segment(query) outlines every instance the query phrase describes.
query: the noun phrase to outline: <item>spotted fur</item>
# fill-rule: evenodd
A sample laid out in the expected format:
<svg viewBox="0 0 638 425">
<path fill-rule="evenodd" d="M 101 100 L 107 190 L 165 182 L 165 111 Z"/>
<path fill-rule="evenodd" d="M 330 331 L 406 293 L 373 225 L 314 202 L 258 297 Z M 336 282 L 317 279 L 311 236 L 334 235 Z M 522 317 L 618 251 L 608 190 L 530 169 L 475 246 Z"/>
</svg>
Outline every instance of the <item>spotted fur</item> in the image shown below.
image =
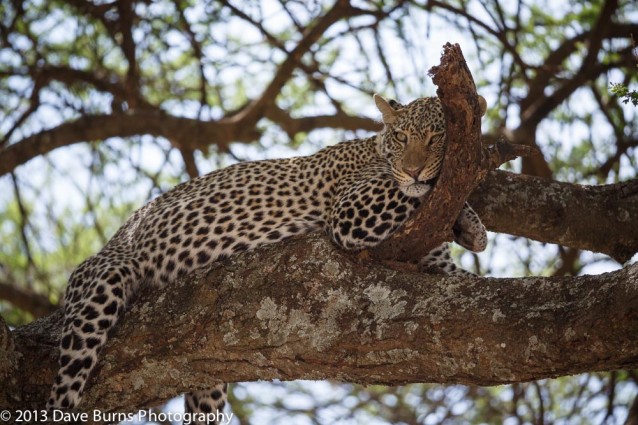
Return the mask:
<svg viewBox="0 0 638 425">
<path fill-rule="evenodd" d="M 141 286 L 164 284 L 221 258 L 316 229 L 324 229 L 340 247 L 352 249 L 374 246 L 392 234 L 409 216 L 432 186 L 439 173 L 445 147 L 445 121 L 438 98 L 420 98 L 405 106 L 375 95 L 375 102 L 383 116 L 384 130 L 375 136 L 341 143 L 324 149 L 307 157 L 240 163 L 189 181 L 158 197 L 134 213 L 99 253 L 83 262 L 71 275 L 65 298 L 65 316 L 60 347 L 59 369 L 47 404 L 48 408 L 70 409 L 78 405 L 87 380 L 97 362 L 99 353 L 132 297 Z M 485 229 L 474 212 L 466 205 L 455 227 L 455 237 L 464 246 L 481 250 L 485 244 Z M 226 384 L 207 391 L 196 391 L 186 396 L 186 409 L 193 412 L 214 412 L 226 403 Z M 436 267 L 448 273 L 460 272 L 450 259 L 446 244 L 424 259 L 424 268 Z"/>
</svg>

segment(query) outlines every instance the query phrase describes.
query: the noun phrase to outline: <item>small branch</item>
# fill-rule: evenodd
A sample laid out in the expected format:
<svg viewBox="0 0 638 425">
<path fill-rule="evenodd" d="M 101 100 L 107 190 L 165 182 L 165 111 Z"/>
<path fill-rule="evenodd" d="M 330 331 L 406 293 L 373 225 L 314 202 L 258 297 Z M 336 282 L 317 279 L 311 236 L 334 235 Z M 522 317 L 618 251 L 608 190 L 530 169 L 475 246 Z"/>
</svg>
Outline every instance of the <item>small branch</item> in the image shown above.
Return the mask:
<svg viewBox="0 0 638 425">
<path fill-rule="evenodd" d="M 465 7 L 456 7 L 446 1 L 429 0 L 427 4 L 430 9 L 439 8 L 450 12 L 455 15 L 461 16 L 468 21 L 470 30 L 475 33 L 473 26 L 474 24 L 494 37 L 501 43 L 503 47 L 511 56 L 514 62 L 522 69 L 526 69 L 530 67 L 523 60 L 516 48 L 516 46 L 510 43 L 507 32 L 499 28 L 493 28 L 488 25 L 481 19 L 469 13 Z"/>
<path fill-rule="evenodd" d="M 70 87 L 80 83 L 84 83 L 93 86 L 96 90 L 112 94 L 114 98 L 120 101 L 127 101 L 130 108 L 151 109 L 157 109 L 157 107 L 149 103 L 139 91 L 139 88 L 132 92 L 124 81 L 124 84 L 119 75 L 107 72 L 103 70 L 97 70 L 93 72 L 76 69 L 71 68 L 67 66 L 47 64 L 39 68 L 32 67 L 29 72 L 36 75 L 48 84 L 52 81 L 58 81 Z"/>
<path fill-rule="evenodd" d="M 192 149 L 184 148 L 178 148 L 184 162 L 185 170 L 191 180 L 199 176 L 199 171 L 195 159 L 194 152 Z"/>
<path fill-rule="evenodd" d="M 303 37 L 291 52 L 290 51 L 285 60 L 281 63 L 272 79 L 260 96 L 251 102 L 237 114 L 226 119 L 233 122 L 239 122 L 244 126 L 254 126 L 262 115 L 267 107 L 274 104 L 276 96 L 292 75 L 294 71 L 302 61 L 303 56 L 307 53 L 314 44 L 324 33 L 332 25 L 345 17 L 354 16 L 362 13 L 358 10 L 354 9 L 347 0 L 337 0 L 331 9 L 324 15 L 316 20 L 314 25 L 305 29 Z"/>
<path fill-rule="evenodd" d="M 626 421 L 624 425 L 638 425 L 638 395 L 636 395 L 630 408 L 628 414 Z"/>
<path fill-rule="evenodd" d="M 10 174 L 14 192 L 14 194 L 20 215 L 20 234 L 23 246 L 27 259 L 26 271 L 31 272 L 36 268 L 30 246 L 30 239 L 27 234 L 27 228 L 30 227 L 29 222 L 29 215 L 22 199 L 20 187 L 15 173 Z"/>
<path fill-rule="evenodd" d="M 318 128 L 340 128 L 346 130 L 353 130 L 380 131 L 382 127 L 379 122 L 369 118 L 351 115 L 341 112 L 334 115 L 321 115 L 295 118 L 291 117 L 289 112 L 284 110 L 273 104 L 266 109 L 264 116 L 277 124 L 291 136 L 301 132 L 308 132 Z"/>
<path fill-rule="evenodd" d="M 520 157 L 526 157 L 542 155 L 541 151 L 535 146 L 511 143 L 504 140 L 497 140 L 496 143 L 484 146 L 483 151 L 483 157 L 481 165 L 484 174 L 497 168 L 504 163 Z"/>
</svg>

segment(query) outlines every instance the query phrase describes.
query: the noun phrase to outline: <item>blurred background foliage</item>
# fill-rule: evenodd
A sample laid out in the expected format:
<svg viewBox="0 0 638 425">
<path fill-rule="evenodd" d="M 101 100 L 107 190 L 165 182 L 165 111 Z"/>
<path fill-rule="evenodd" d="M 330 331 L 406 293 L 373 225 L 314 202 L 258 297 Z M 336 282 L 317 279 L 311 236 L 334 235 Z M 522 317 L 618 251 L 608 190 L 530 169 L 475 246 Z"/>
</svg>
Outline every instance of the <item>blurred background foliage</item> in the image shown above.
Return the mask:
<svg viewBox="0 0 638 425">
<path fill-rule="evenodd" d="M 9 325 L 21 325 L 56 309 L 71 269 L 102 246 L 135 208 L 181 181 L 239 161 L 307 154 L 345 139 L 363 136 L 379 128 L 370 96 L 376 92 L 403 101 L 436 93 L 426 71 L 437 62 L 444 42 L 460 42 L 481 94 L 488 100 L 488 112 L 483 122 L 484 140 L 504 139 L 538 146 L 544 155 L 504 166 L 515 171 L 578 184 L 603 184 L 637 178 L 638 110 L 623 95 L 634 93 L 638 84 L 638 64 L 633 40 L 638 36 L 638 4 L 633 0 L 558 1 L 540 0 L 361 1 L 285 0 L 143 0 L 4 0 L 0 5 L 0 310 Z M 234 423 L 349 424 L 438 424 L 491 423 L 524 424 L 638 423 L 636 371 L 617 371 L 490 388 L 418 384 L 394 388 L 323 382 L 251 383 L 233 385 Z M 599 273 L 621 267 L 607 256 L 492 233 L 488 250 L 480 255 L 454 250 L 464 266 L 490 276 L 558 275 Z M 179 409 L 175 400 L 165 408 Z"/>
</svg>

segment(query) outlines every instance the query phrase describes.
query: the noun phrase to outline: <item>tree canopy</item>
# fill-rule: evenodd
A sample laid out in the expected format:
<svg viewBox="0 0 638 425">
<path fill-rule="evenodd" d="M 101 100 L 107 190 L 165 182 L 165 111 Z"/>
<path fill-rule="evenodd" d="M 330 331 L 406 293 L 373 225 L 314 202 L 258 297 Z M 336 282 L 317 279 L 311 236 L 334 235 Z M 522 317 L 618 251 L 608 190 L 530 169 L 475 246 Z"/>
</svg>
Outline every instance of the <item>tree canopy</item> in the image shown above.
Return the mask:
<svg viewBox="0 0 638 425">
<path fill-rule="evenodd" d="M 502 140 L 535 148 L 541 152 L 504 165 L 502 171 L 489 173 L 469 199 L 492 233 L 488 250 L 480 256 L 457 249 L 456 254 L 465 267 L 489 276 L 540 276 L 559 285 L 574 281 L 557 278 L 616 270 L 626 263 L 625 278 L 635 277 L 635 265 L 627 263 L 638 250 L 638 118 L 638 109 L 630 102 L 638 84 L 636 49 L 638 7 L 633 0 L 599 0 L 588 2 L 436 0 L 358 1 L 255 1 L 10 0 L 0 4 L 0 313 L 10 326 L 24 325 L 57 309 L 68 275 L 82 260 L 99 249 L 134 209 L 179 182 L 238 161 L 307 154 L 327 145 L 381 129 L 371 99 L 374 92 L 403 101 L 437 93 L 427 71 L 438 62 L 443 43 L 460 43 L 480 94 L 488 100 L 488 112 L 482 123 L 482 142 L 490 145 Z M 551 423 L 563 420 L 603 423 L 638 420 L 638 377 L 632 369 L 598 373 L 627 366 L 591 367 L 585 375 L 529 382 L 533 374 L 504 387 L 413 385 L 394 387 L 317 384 L 271 385 L 268 395 L 255 384 L 236 386 L 234 410 L 242 421 L 287 417 L 299 423 L 330 423 L 374 417 L 381 423 L 503 422 Z M 634 292 L 618 303 L 629 308 Z"/>
</svg>

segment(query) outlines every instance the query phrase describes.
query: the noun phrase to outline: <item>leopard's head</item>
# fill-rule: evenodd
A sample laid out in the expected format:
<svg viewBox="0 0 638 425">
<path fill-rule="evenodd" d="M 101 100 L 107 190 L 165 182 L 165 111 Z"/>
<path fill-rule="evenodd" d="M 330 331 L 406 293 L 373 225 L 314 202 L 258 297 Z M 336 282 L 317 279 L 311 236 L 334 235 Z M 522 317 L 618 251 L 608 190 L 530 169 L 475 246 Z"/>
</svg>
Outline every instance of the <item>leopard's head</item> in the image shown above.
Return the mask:
<svg viewBox="0 0 638 425">
<path fill-rule="evenodd" d="M 390 167 L 391 173 L 402 192 L 411 197 L 420 197 L 428 192 L 439 174 L 445 150 L 446 139 L 445 134 L 445 117 L 439 99 L 435 97 L 427 97 L 417 99 L 407 105 L 403 105 L 393 100 L 388 101 L 375 93 L 374 100 L 376 105 L 383 117 L 384 129 L 377 137 L 377 150 L 382 157 L 386 159 Z M 486 106 L 485 99 L 479 96 L 481 115 L 485 114 Z"/>
</svg>

